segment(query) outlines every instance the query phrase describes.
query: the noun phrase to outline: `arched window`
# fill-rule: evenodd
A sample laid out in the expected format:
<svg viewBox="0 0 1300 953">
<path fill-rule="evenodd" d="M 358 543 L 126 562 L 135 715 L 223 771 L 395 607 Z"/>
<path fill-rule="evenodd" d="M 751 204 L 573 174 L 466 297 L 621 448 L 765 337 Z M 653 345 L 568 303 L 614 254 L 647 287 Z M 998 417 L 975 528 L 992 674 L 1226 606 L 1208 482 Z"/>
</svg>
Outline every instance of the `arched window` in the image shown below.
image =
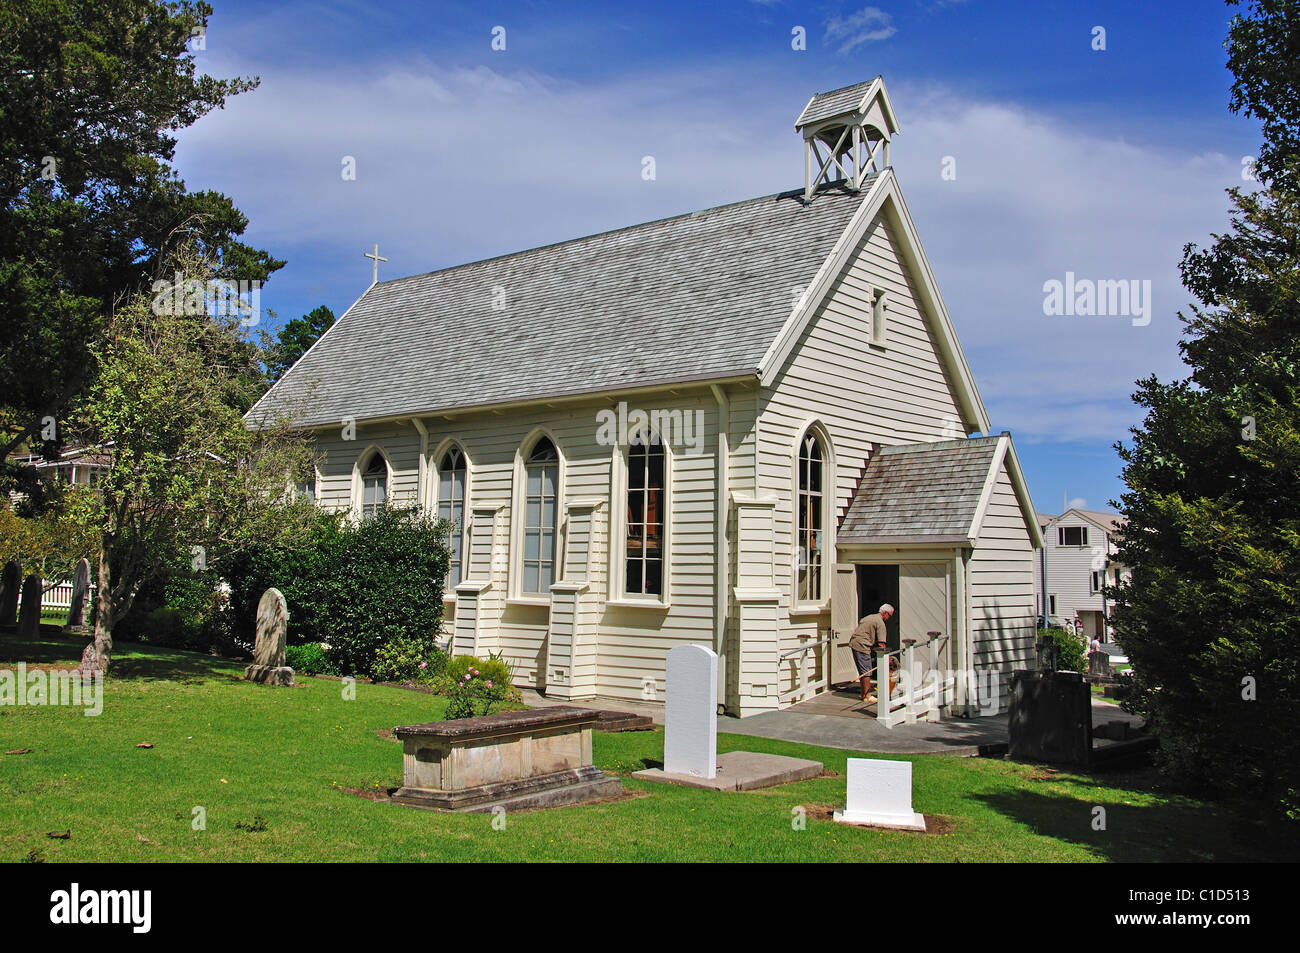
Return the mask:
<svg viewBox="0 0 1300 953">
<path fill-rule="evenodd" d="M 807 602 L 820 602 L 822 595 L 824 532 L 824 457 L 821 443 L 813 432 L 809 430 L 800 443 L 798 467 L 798 551 L 797 600 Z"/>
<path fill-rule="evenodd" d="M 526 593 L 548 593 L 555 580 L 558 509 L 559 455 L 551 441 L 543 436 L 534 446 L 525 464 L 525 510 L 522 590 Z"/>
<path fill-rule="evenodd" d="M 373 516 L 384 506 L 388 493 L 388 466 L 382 454 L 374 452 L 362 476 L 362 499 L 361 516 L 365 518 Z"/>
<path fill-rule="evenodd" d="M 628 462 L 625 573 L 625 593 L 663 595 L 665 451 L 658 434 L 643 433 L 632 436 L 629 441 Z"/>
<path fill-rule="evenodd" d="M 463 580 L 463 567 L 464 514 L 466 497 L 466 480 L 467 472 L 465 456 L 459 448 L 452 447 L 445 452 L 438 464 L 439 483 L 438 496 L 438 517 L 451 523 L 449 534 L 449 570 L 445 585 L 450 588 Z"/>
</svg>

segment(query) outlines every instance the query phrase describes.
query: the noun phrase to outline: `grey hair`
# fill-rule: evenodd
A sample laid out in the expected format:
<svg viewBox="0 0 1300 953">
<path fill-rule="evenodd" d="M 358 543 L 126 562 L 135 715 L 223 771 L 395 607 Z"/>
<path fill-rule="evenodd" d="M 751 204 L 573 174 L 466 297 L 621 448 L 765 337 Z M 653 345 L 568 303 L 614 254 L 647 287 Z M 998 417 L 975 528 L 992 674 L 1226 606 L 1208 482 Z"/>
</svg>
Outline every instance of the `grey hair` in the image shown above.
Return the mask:
<svg viewBox="0 0 1300 953">
<path fill-rule="evenodd" d="M 896 612 L 893 606 L 887 603 L 880 606 L 879 611 L 882 614 L 886 612 L 892 613 Z"/>
</svg>

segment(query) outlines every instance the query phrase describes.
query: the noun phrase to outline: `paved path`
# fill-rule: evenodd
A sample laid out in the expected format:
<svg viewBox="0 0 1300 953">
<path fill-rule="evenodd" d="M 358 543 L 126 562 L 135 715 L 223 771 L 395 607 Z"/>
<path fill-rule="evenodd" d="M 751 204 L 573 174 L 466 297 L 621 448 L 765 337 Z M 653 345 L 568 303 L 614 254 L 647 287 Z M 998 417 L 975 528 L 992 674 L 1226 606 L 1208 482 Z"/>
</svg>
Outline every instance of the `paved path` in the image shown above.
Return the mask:
<svg viewBox="0 0 1300 953">
<path fill-rule="evenodd" d="M 1008 741 L 1008 718 L 1006 713 L 970 719 L 950 719 L 884 728 L 861 703 L 857 692 L 834 692 L 821 695 L 793 707 L 740 719 L 724 715 L 718 715 L 718 732 L 761 737 L 864 752 L 906 754 L 941 754 L 969 757 L 1003 752 Z M 663 703 L 601 698 L 572 702 L 547 698 L 525 689 L 524 703 L 536 707 L 575 704 L 585 707 L 629 711 L 650 715 L 659 726 L 663 723 Z M 1139 724 L 1141 720 L 1120 710 L 1115 704 L 1093 699 L 1093 725 L 1108 721 L 1123 720 Z"/>
</svg>

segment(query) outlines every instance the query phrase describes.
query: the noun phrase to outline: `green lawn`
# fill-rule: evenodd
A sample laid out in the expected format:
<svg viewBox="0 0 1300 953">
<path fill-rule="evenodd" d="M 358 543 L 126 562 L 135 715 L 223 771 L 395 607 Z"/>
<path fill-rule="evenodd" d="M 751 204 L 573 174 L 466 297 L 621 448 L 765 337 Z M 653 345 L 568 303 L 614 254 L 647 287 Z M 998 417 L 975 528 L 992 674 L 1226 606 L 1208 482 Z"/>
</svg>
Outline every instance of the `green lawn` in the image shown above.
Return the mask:
<svg viewBox="0 0 1300 953">
<path fill-rule="evenodd" d="M 0 860 L 90 861 L 209 860 L 264 861 L 460 860 L 1063 861 L 1249 860 L 1294 857 L 1294 845 L 1223 808 L 1161 792 L 1149 771 L 1088 777 L 993 759 L 912 756 L 916 810 L 945 817 L 948 833 L 923 835 L 849 828 L 822 818 L 844 798 L 845 751 L 721 734 L 718 748 L 766 751 L 820 759 L 835 776 L 755 792 L 723 794 L 626 780 L 632 798 L 597 805 L 509 815 L 504 830 L 493 830 L 490 816 L 433 813 L 367 800 L 344 789 L 382 790 L 400 783 L 401 746 L 379 734 L 397 725 L 439 718 L 442 699 L 392 688 L 358 684 L 355 701 L 344 700 L 337 681 L 303 677 L 296 689 L 274 689 L 242 682 L 240 663 L 190 653 L 120 645 L 100 717 L 69 708 L 0 707 Z M 659 733 L 596 734 L 595 759 L 607 771 L 625 774 L 662 759 L 663 734 Z M 73 665 L 82 644 L 45 630 L 38 643 L 18 643 L 12 634 L 0 634 L 0 665 Z M 1093 807 L 1106 808 L 1106 831 L 1093 831 Z M 806 830 L 792 826 L 792 808 L 807 808 Z M 193 808 L 206 810 L 206 830 L 192 830 Z"/>
</svg>

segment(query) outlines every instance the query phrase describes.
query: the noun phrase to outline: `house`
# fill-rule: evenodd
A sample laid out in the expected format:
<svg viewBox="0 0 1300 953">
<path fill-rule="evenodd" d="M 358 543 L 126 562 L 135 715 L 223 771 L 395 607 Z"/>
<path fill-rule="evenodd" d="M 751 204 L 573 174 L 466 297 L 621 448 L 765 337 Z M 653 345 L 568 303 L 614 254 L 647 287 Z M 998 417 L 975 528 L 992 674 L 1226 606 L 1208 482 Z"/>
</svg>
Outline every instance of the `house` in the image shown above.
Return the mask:
<svg viewBox="0 0 1300 953">
<path fill-rule="evenodd" d="M 1106 586 L 1114 586 L 1131 578 L 1131 571 L 1115 561 L 1116 540 L 1125 523 L 1124 517 L 1112 513 L 1071 508 L 1060 515 L 1038 514 L 1044 542 L 1035 571 L 1035 591 L 1040 615 L 1057 617 L 1073 625 L 1078 633 L 1089 642 L 1095 636 L 1110 642 L 1109 609 L 1104 590 Z"/>
<path fill-rule="evenodd" d="M 812 97 L 795 125 L 805 142 L 805 187 L 424 274 L 374 283 L 250 412 L 251 421 L 286 413 L 314 433 L 320 461 L 312 493 L 318 504 L 363 516 L 389 499 L 416 504 L 451 521 L 453 561 L 446 589 L 446 634 L 454 653 L 504 653 L 522 683 L 559 698 L 662 699 L 666 653 L 681 643 L 704 643 L 720 655 L 720 700 L 736 716 L 775 710 L 854 674 L 845 644 L 857 619 L 887 597 L 899 609 L 890 638 L 927 641 L 936 668 L 989 667 L 1004 676 L 1033 657 L 1034 551 L 1042 539 L 1009 434 L 991 435 L 989 420 L 887 155 L 898 122 L 881 78 Z"/>
</svg>

